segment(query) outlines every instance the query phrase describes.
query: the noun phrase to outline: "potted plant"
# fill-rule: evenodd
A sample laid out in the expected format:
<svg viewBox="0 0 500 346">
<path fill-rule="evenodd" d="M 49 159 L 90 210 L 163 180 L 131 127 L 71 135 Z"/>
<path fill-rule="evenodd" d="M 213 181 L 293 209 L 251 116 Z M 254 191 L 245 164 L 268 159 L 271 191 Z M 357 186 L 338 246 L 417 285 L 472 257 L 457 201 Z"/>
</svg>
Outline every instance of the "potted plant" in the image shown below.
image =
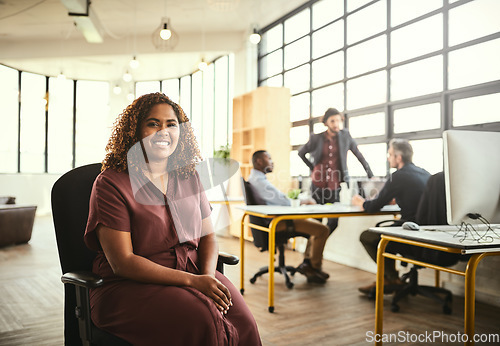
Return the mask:
<svg viewBox="0 0 500 346">
<path fill-rule="evenodd" d="M 230 157 L 230 148 L 229 144 L 227 144 L 223 146 L 220 146 L 220 149 L 216 150 L 214 150 L 214 158 L 219 158 L 229 161 Z"/>
<path fill-rule="evenodd" d="M 292 189 L 290 190 L 289 190 L 287 195 L 291 202 L 291 206 L 293 207 L 297 207 L 301 205 L 300 204 L 299 196 L 301 192 L 301 190 L 299 189 Z"/>
</svg>

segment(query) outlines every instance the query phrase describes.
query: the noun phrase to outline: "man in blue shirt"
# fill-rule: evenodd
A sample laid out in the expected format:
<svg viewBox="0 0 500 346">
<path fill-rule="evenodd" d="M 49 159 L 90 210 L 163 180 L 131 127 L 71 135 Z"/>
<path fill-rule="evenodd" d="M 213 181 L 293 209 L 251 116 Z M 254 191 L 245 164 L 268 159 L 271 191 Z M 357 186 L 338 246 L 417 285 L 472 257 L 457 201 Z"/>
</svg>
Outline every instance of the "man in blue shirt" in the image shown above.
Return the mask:
<svg viewBox="0 0 500 346">
<path fill-rule="evenodd" d="M 318 221 L 313 219 L 299 219 L 293 221 L 295 229 L 298 232 L 310 235 L 304 255 L 304 262 L 297 268 L 299 272 L 306 276 L 308 282 L 319 283 L 325 283 L 329 276 L 328 274 L 322 271 L 322 256 L 325 244 L 329 234 L 329 228 Z M 254 153 L 252 157 L 253 168 L 248 179 L 248 181 L 252 186 L 261 199 L 265 201 L 266 205 L 270 205 L 291 206 L 290 200 L 286 196 L 267 180 L 266 174 L 273 172 L 274 164 L 269 153 L 263 150 L 259 150 Z M 286 229 L 286 223 L 282 221 L 277 225 L 276 232 L 283 231 Z M 314 200 L 303 200 L 300 204 L 315 204 Z"/>
</svg>

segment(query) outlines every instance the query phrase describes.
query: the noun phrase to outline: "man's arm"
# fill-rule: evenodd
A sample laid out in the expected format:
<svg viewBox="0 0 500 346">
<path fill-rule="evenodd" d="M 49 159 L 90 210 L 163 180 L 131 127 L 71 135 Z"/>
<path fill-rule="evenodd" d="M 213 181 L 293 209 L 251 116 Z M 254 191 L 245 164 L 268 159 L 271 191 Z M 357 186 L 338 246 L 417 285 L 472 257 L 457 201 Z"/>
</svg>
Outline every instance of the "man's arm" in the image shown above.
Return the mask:
<svg viewBox="0 0 500 346">
<path fill-rule="evenodd" d="M 313 142 L 314 135 L 311 135 L 311 136 L 308 142 L 298 150 L 298 155 L 308 167 L 312 170 L 314 169 L 314 166 L 306 156 L 306 154 L 311 152 L 313 146 L 312 142 Z"/>
<path fill-rule="evenodd" d="M 390 203 L 394 196 L 395 198 L 397 185 L 396 185 L 391 177 L 385 184 L 376 199 L 364 201 L 363 206 L 364 210 L 368 212 L 373 212 L 378 211 L 384 206 Z"/>
<path fill-rule="evenodd" d="M 256 191 L 261 198 L 265 201 L 267 205 L 274 205 L 289 206 L 290 202 L 288 198 L 280 191 L 266 179 L 258 179 L 254 182 L 251 182 L 252 186 Z"/>
<path fill-rule="evenodd" d="M 372 178 L 374 175 L 368 163 L 362 154 L 359 150 L 356 142 L 351 136 L 349 132 L 349 148 L 356 157 L 366 171 L 368 178 Z"/>
</svg>

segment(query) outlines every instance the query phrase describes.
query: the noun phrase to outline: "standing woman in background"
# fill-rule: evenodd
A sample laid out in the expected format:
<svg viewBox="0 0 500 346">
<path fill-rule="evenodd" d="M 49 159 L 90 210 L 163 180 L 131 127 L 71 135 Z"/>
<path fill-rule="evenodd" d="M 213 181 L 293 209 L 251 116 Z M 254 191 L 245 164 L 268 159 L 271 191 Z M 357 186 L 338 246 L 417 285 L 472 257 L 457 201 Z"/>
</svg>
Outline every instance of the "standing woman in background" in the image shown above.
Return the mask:
<svg viewBox="0 0 500 346">
<path fill-rule="evenodd" d="M 340 182 L 349 182 L 349 176 L 347 166 L 347 153 L 350 149 L 357 158 L 364 168 L 369 178 L 374 177 L 369 165 L 359 150 L 355 141 L 351 136 L 348 130 L 344 128 L 344 115 L 334 108 L 329 108 L 325 113 L 323 117 L 323 124 L 327 127 L 327 131 L 317 134 L 312 134 L 308 142 L 299 150 L 298 154 L 311 171 L 311 190 L 313 199 L 319 204 L 339 202 Z M 338 224 L 338 218 L 329 218 L 328 223 L 330 233 L 334 231 Z M 310 154 L 308 159 L 305 154 Z"/>
<path fill-rule="evenodd" d="M 106 148 L 107 154 L 103 162 L 103 170 L 94 183 L 90 201 L 90 210 L 84 239 L 87 246 L 97 252 L 92 270 L 104 278 L 105 285 L 91 290 L 90 297 L 92 320 L 96 326 L 135 345 L 261 345 L 260 338 L 255 320 L 239 292 L 225 276 L 216 271 L 218 247 L 210 216 L 211 208 L 195 168 L 201 158 L 194 134 L 187 117 L 179 106 L 162 93 L 152 93 L 140 97 L 127 107 L 115 123 L 112 135 Z"/>
</svg>

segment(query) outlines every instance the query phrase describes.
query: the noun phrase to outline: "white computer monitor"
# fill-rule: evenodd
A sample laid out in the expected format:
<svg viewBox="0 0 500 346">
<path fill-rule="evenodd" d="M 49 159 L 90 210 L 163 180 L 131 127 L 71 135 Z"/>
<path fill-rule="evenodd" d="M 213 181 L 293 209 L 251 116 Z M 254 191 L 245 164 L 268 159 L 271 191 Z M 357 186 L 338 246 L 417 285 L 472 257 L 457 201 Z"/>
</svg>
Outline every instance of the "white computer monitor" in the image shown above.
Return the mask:
<svg viewBox="0 0 500 346">
<path fill-rule="evenodd" d="M 444 156 L 444 165 L 447 211 L 447 220 L 450 225 L 459 225 L 464 221 L 470 223 L 478 224 L 482 221 L 469 218 L 466 214 L 473 213 L 479 214 L 492 224 L 500 224 L 500 132 L 450 130 L 443 132 Z"/>
</svg>

